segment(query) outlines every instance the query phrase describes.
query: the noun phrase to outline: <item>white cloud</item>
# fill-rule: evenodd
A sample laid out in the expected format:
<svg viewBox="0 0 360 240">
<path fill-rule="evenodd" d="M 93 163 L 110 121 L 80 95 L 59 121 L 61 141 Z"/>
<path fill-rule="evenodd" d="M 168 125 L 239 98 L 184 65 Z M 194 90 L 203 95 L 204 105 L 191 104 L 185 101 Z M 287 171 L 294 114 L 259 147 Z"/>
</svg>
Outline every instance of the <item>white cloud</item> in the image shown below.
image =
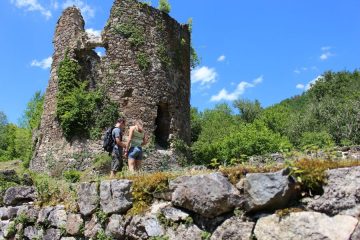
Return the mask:
<svg viewBox="0 0 360 240">
<path fill-rule="evenodd" d="M 218 75 L 215 69 L 214 68 L 210 68 L 206 66 L 202 66 L 204 67 L 199 67 L 195 69 L 191 72 L 191 79 L 192 83 L 200 83 L 200 85 L 204 86 L 204 85 L 208 86 L 214 83 L 215 82 Z"/>
<path fill-rule="evenodd" d="M 31 66 L 34 67 L 39 67 L 43 69 L 47 69 L 51 67 L 52 61 L 52 57 L 48 57 L 48 58 L 38 61 L 39 60 L 34 60 L 31 62 Z"/>
<path fill-rule="evenodd" d="M 304 89 L 306 91 L 310 89 L 319 79 L 323 78 L 323 76 L 319 75 L 321 76 L 318 76 L 314 79 L 309 82 L 305 85 L 301 83 L 297 84 L 296 87 L 298 89 Z"/>
<path fill-rule="evenodd" d="M 211 101 L 219 101 L 223 100 L 228 101 L 233 101 L 237 99 L 242 95 L 243 95 L 246 89 L 249 88 L 254 87 L 259 84 L 263 81 L 263 76 L 261 76 L 252 81 L 252 83 L 247 82 L 243 81 L 239 83 L 234 91 L 230 93 L 226 89 L 222 89 L 217 95 L 213 95 L 210 100 Z"/>
<path fill-rule="evenodd" d="M 294 73 L 299 74 L 301 73 L 301 71 L 297 69 L 296 70 L 295 68 Z"/>
<path fill-rule="evenodd" d="M 95 9 L 89 5 L 85 3 L 81 0 L 66 0 L 63 4 L 62 6 L 63 8 L 64 9 L 68 7 L 75 6 L 79 8 L 80 9 L 83 16 L 83 17 L 87 19 L 92 18 L 95 16 Z"/>
<path fill-rule="evenodd" d="M 296 87 L 298 89 L 304 89 L 305 88 L 304 84 L 297 84 Z"/>
<path fill-rule="evenodd" d="M 221 62 L 225 61 L 226 57 L 225 55 L 222 55 L 218 57 L 217 61 L 220 62 Z"/>
<path fill-rule="evenodd" d="M 105 55 L 101 52 L 99 51 L 97 52 L 96 52 L 99 57 L 101 57 Z"/>
<path fill-rule="evenodd" d="M 327 46 L 324 47 L 322 47 L 321 50 L 323 52 L 320 56 L 320 58 L 319 56 L 320 60 L 324 61 L 328 59 L 330 57 L 335 55 L 331 52 L 330 51 L 331 47 Z"/>
<path fill-rule="evenodd" d="M 51 11 L 45 8 L 36 0 L 11 0 L 11 3 L 15 5 L 18 8 L 24 8 L 26 12 L 27 11 L 39 11 L 42 15 L 46 17 L 46 19 L 49 19 L 52 15 Z"/>
<path fill-rule="evenodd" d="M 92 28 L 87 29 L 85 30 L 89 35 L 93 35 L 95 37 L 101 37 L 101 30 L 96 30 Z"/>
</svg>

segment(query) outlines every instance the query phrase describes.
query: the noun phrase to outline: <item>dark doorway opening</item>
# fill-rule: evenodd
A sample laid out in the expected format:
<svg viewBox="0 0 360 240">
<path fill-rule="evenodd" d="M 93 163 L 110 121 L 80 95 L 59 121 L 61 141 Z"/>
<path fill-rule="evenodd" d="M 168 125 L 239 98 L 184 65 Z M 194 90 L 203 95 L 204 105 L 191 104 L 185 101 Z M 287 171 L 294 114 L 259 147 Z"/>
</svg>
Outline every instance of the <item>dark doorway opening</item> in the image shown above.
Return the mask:
<svg viewBox="0 0 360 240">
<path fill-rule="evenodd" d="M 157 107 L 157 117 L 155 121 L 156 127 L 154 134 L 155 132 L 155 140 L 156 144 L 160 146 L 160 147 L 167 148 L 169 147 L 169 142 L 168 142 L 170 131 L 170 120 L 169 107 L 167 103 L 160 103 Z"/>
</svg>

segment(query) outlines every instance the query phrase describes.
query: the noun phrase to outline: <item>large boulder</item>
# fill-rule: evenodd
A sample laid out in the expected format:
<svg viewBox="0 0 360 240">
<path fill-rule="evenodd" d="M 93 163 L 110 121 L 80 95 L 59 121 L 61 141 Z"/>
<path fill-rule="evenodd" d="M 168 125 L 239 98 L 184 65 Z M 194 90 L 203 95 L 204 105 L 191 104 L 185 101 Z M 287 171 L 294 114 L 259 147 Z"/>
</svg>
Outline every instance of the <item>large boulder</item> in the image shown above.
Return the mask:
<svg viewBox="0 0 360 240">
<path fill-rule="evenodd" d="M 255 224 L 254 222 L 246 222 L 241 219 L 242 218 L 236 217 L 235 216 L 228 219 L 221 224 L 213 233 L 210 239 L 211 240 L 249 240 L 252 234 L 252 231 Z"/>
<path fill-rule="evenodd" d="M 231 211 L 236 207 L 240 207 L 242 204 L 242 200 L 239 191 L 220 173 L 213 173 L 211 174 L 192 176 L 186 176 L 180 177 L 170 182 L 169 186 L 172 191 L 172 205 L 180 207 L 195 212 L 205 217 L 212 218 Z"/>
<path fill-rule="evenodd" d="M 173 222 L 182 222 L 186 221 L 186 220 L 189 216 L 189 214 L 181 210 L 170 206 L 167 206 L 159 210 L 164 217 L 166 219 Z"/>
<path fill-rule="evenodd" d="M 254 232 L 257 240 L 285 240 L 290 239 L 299 240 L 303 239 L 310 240 L 317 240 L 321 239 L 332 240 L 348 240 L 354 231 L 358 221 L 356 218 L 344 215 L 337 215 L 333 217 L 330 217 L 324 214 L 315 212 L 296 212 L 288 214 L 289 216 L 280 217 L 275 214 L 260 218 L 256 224 Z"/>
<path fill-rule="evenodd" d="M 330 215 L 342 214 L 349 215 L 356 217 L 360 217 L 360 167 L 353 167 L 351 168 L 345 168 L 328 170 L 326 173 L 328 177 L 327 184 L 323 187 L 324 191 L 323 195 L 318 198 L 313 200 L 309 202 L 308 207 L 310 209 L 326 213 Z"/>
<path fill-rule="evenodd" d="M 81 183 L 78 188 L 77 191 L 78 199 L 78 203 L 81 215 L 88 216 L 95 212 L 99 204 L 100 199 L 99 198 L 98 189 L 98 185 L 95 181 L 90 183 Z"/>
<path fill-rule="evenodd" d="M 16 205 L 28 202 L 34 201 L 36 198 L 36 192 L 34 187 L 24 186 L 21 186 L 17 187 L 12 187 L 6 190 L 3 201 L 7 205 Z"/>
<path fill-rule="evenodd" d="M 19 207 L 17 206 L 13 207 L 12 206 L 8 207 L 1 207 L 0 210 L 0 220 L 6 220 L 15 218 L 17 215 L 17 213 L 19 209 Z"/>
<path fill-rule="evenodd" d="M 102 181 L 100 185 L 100 202 L 102 210 L 107 214 L 118 213 L 124 213 L 132 207 L 132 195 L 130 189 L 132 185 L 132 181 L 128 180 L 112 180 L 108 181 Z"/>
<path fill-rule="evenodd" d="M 250 212 L 262 210 L 273 210 L 283 208 L 287 206 L 291 200 L 297 196 L 298 194 L 295 188 L 295 182 L 289 175 L 289 169 L 285 169 L 280 171 L 272 173 L 253 173 L 247 174 L 244 180 L 244 185 L 245 207 L 246 211 Z"/>
<path fill-rule="evenodd" d="M 38 215 L 37 222 L 38 224 L 42 224 L 46 225 L 48 222 L 48 218 L 50 214 L 55 208 L 56 207 L 52 207 L 46 206 L 48 207 L 41 208 Z"/>
</svg>

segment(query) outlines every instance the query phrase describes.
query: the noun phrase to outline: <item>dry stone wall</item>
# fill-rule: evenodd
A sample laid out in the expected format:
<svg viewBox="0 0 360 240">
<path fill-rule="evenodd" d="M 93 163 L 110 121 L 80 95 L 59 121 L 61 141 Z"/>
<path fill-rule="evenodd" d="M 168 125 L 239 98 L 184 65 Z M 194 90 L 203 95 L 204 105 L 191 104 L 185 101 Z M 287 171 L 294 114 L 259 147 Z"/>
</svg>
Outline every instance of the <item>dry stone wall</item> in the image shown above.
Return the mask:
<svg viewBox="0 0 360 240">
<path fill-rule="evenodd" d="M 145 129 L 158 145 L 166 146 L 172 138 L 180 138 L 186 142 L 190 141 L 190 35 L 187 25 L 181 25 L 167 14 L 135 0 L 116 0 L 111 10 L 110 17 L 102 33 L 102 39 L 87 35 L 84 29 L 84 21 L 79 10 L 74 7 L 67 8 L 63 13 L 57 24 L 53 42 L 54 46 L 53 60 L 49 84 L 45 95 L 44 110 L 39 130 L 35 137 L 35 152 L 30 166 L 31 170 L 48 172 L 55 175 L 60 173 L 66 169 L 74 168 L 82 170 L 90 166 L 91 157 L 101 152 L 101 140 L 92 140 L 77 136 L 69 140 L 65 139 L 63 132 L 56 117 L 56 98 L 58 90 L 58 68 L 67 51 L 69 57 L 77 61 L 82 69 L 82 78 L 88 80 L 92 89 L 100 86 L 104 87 L 109 98 L 117 104 L 119 112 L 126 118 L 129 126 L 140 118 L 144 123 Z M 102 57 L 97 56 L 94 47 L 105 47 L 106 55 Z M 150 169 L 158 164 L 148 163 Z"/>
<path fill-rule="evenodd" d="M 72 187 L 77 190 L 77 208 L 70 211 L 63 205 L 39 207 L 36 202 L 40 195 L 33 186 L 15 186 L 7 189 L 0 204 L 0 239 L 49 239 L 53 240 L 68 239 L 138 239 L 201 240 L 205 239 L 218 240 L 248 240 L 252 239 L 265 240 L 272 239 L 276 240 L 301 239 L 321 240 L 325 239 L 336 240 L 359 240 L 360 215 L 358 211 L 360 204 L 358 200 L 360 187 L 360 167 L 326 170 L 329 181 L 325 186 L 324 195 L 303 199 L 290 187 L 296 184 L 284 169 L 279 172 L 248 174 L 234 186 L 222 173 L 216 173 L 182 176 L 170 181 L 167 197 L 153 196 L 151 206 L 146 212 L 139 214 L 129 214 L 129 210 L 135 206 L 133 191 L 134 182 L 129 180 L 106 180 L 99 182 L 82 183 Z M 327 208 L 314 208 L 314 203 L 321 206 L 321 202 L 325 202 Z M 291 201 L 288 196 L 290 192 L 298 201 Z M 253 183 L 257 180 L 263 180 L 263 186 Z M 259 204 L 257 208 L 248 209 L 255 202 Z M 348 183 L 350 178 L 352 184 L 345 190 L 344 186 Z M 334 210 L 330 215 L 328 209 Z M 333 198 L 333 201 L 322 200 Z"/>
</svg>

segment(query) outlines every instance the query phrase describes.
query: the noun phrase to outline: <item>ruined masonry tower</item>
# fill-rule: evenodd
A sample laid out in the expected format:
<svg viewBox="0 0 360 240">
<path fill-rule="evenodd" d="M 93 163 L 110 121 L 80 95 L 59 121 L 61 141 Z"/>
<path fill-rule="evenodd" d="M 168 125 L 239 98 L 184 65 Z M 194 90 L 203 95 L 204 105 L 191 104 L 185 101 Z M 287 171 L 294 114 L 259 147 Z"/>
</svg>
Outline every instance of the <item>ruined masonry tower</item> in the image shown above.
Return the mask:
<svg viewBox="0 0 360 240">
<path fill-rule="evenodd" d="M 57 73 L 59 64 L 64 58 L 67 51 L 69 56 L 81 65 L 83 73 L 92 86 L 103 85 L 107 86 L 107 93 L 109 98 L 118 104 L 119 111 L 127 120 L 128 125 L 133 124 L 136 119 L 142 119 L 146 130 L 158 141 L 168 141 L 172 136 L 182 139 L 188 143 L 190 139 L 190 35 L 187 25 L 181 25 L 167 14 L 147 5 L 134 0 L 116 0 L 111 10 L 110 18 L 102 32 L 101 38 L 90 36 L 84 31 L 84 21 L 79 10 L 74 7 L 67 8 L 58 21 L 53 41 L 54 45 L 54 51 L 49 84 L 45 94 L 44 111 L 42 116 L 40 128 L 35 137 L 35 152 L 30 166 L 32 170 L 49 172 L 55 174 L 69 168 L 84 169 L 89 166 L 90 156 L 102 152 L 101 140 L 94 141 L 89 139 L 75 138 L 70 141 L 66 141 L 56 116 L 56 99 L 58 88 L 58 78 Z M 143 35 L 145 39 L 144 44 L 134 50 L 128 38 L 115 30 L 122 24 L 135 24 L 144 30 Z M 145 53 L 149 58 L 149 66 L 145 72 L 141 67 L 138 60 L 139 53 Z M 93 51 L 97 47 L 104 47 L 107 55 L 100 57 Z M 172 64 L 165 63 L 171 60 Z"/>
</svg>

